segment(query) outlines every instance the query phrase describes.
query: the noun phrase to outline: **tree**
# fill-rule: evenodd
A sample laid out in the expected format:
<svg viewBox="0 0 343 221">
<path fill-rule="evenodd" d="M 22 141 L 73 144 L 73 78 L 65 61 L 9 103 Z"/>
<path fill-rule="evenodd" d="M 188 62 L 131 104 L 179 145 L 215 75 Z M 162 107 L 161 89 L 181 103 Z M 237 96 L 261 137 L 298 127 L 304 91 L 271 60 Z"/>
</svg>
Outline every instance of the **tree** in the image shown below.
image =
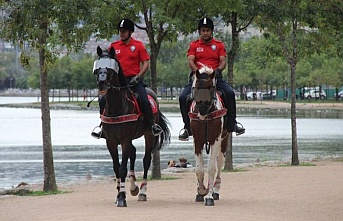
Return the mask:
<svg viewBox="0 0 343 221">
<path fill-rule="evenodd" d="M 260 26 L 267 32 L 275 34 L 278 38 L 285 58 L 290 68 L 291 96 L 291 119 L 292 141 L 292 156 L 291 165 L 299 165 L 296 119 L 296 69 L 298 61 L 307 54 L 311 54 L 316 51 L 320 51 L 327 43 L 325 43 L 325 34 L 321 32 L 319 24 L 316 21 L 320 20 L 320 16 L 316 12 L 321 9 L 321 4 L 315 1 L 295 0 L 284 0 L 275 2 L 273 1 L 263 2 L 264 6 L 262 13 L 262 15 L 258 21 Z M 319 41 L 322 45 L 316 45 Z"/>
<path fill-rule="evenodd" d="M 255 7 L 259 5 L 247 0 L 240 0 L 238 1 L 224 1 L 217 4 L 214 10 L 214 14 L 220 14 L 223 20 L 226 24 L 231 25 L 231 39 L 230 48 L 227 52 L 228 60 L 228 83 L 233 86 L 233 78 L 234 64 L 239 50 L 240 44 L 239 36 L 240 32 L 244 31 L 251 23 L 259 11 Z M 232 149 L 232 136 L 230 136 L 226 152 L 224 169 L 231 171 L 233 170 Z M 222 8 L 224 5 L 224 9 Z"/>
<path fill-rule="evenodd" d="M 26 47 L 38 51 L 40 72 L 41 106 L 42 123 L 43 145 L 43 156 L 44 182 L 43 191 L 57 191 L 57 186 L 55 176 L 52 148 L 49 99 L 48 72 L 50 65 L 54 63 L 56 56 L 60 53 L 64 45 L 69 50 L 79 50 L 90 34 L 90 30 L 87 25 L 83 21 L 82 16 L 86 16 L 91 12 L 87 11 L 91 8 L 87 1 L 81 0 L 76 0 L 71 2 L 66 0 L 52 1 L 31 0 L 15 1 L 9 1 L 1 0 L 0 5 L 6 14 L 1 21 L 0 26 L 2 31 L 0 35 L 1 38 L 14 43 L 18 43 L 23 51 Z M 30 60 L 25 51 L 21 55 L 21 62 L 25 65 L 30 65 Z"/>
</svg>

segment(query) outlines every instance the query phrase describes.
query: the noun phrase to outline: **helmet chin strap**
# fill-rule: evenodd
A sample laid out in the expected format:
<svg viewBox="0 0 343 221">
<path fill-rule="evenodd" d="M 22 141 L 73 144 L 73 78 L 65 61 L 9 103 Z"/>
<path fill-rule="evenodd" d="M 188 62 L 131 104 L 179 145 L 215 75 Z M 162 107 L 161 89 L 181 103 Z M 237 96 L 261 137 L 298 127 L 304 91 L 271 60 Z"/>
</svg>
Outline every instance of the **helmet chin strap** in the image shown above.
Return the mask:
<svg viewBox="0 0 343 221">
<path fill-rule="evenodd" d="M 125 39 L 120 41 L 125 42 L 126 42 L 130 39 L 132 34 L 128 34 L 130 35 Z"/>
</svg>

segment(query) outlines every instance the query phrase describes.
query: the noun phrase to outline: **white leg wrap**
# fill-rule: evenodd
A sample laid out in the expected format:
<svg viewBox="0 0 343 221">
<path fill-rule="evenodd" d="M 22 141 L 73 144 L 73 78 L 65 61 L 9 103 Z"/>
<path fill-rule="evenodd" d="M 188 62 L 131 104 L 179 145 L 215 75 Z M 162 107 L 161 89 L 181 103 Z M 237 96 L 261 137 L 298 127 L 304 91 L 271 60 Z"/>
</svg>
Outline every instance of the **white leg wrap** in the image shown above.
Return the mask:
<svg viewBox="0 0 343 221">
<path fill-rule="evenodd" d="M 141 184 L 140 190 L 140 194 L 146 194 L 147 190 L 147 180 L 143 180 Z"/>
</svg>

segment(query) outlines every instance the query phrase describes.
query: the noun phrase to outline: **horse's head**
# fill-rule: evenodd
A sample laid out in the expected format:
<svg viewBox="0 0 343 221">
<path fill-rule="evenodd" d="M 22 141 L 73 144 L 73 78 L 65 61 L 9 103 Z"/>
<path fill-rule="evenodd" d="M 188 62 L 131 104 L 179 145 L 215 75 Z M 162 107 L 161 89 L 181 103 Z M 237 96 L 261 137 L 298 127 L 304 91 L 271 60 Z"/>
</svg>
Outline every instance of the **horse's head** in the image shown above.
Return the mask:
<svg viewBox="0 0 343 221">
<path fill-rule="evenodd" d="M 206 66 L 202 64 L 200 65 L 204 66 L 195 74 L 195 78 L 193 82 L 193 93 L 192 93 L 194 101 L 196 102 L 196 107 L 199 111 L 201 115 L 206 115 L 211 107 L 213 100 L 214 99 L 216 90 L 215 89 L 215 73 L 212 68 Z"/>
<path fill-rule="evenodd" d="M 99 94 L 102 95 L 106 94 L 108 89 L 112 87 L 119 87 L 125 85 L 126 85 L 126 81 L 121 69 L 120 65 L 116 58 L 115 57 L 115 51 L 113 47 L 111 47 L 110 51 L 106 50 L 102 50 L 98 45 L 97 49 L 97 53 L 99 57 L 99 59 L 94 62 L 93 70 L 93 74 L 96 76 L 98 91 L 99 89 Z"/>
</svg>

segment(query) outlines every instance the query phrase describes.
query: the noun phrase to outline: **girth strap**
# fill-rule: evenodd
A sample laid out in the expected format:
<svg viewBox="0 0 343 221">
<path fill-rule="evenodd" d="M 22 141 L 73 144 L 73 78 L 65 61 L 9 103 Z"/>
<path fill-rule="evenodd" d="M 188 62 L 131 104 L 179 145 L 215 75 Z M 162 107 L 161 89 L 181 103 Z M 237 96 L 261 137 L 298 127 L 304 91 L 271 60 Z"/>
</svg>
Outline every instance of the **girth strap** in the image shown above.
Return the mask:
<svg viewBox="0 0 343 221">
<path fill-rule="evenodd" d="M 103 123 L 110 124 L 116 124 L 128 122 L 135 121 L 137 121 L 140 115 L 138 114 L 127 114 L 129 115 L 125 115 L 113 117 L 109 117 L 102 115 L 100 115 L 101 120 Z"/>
<path fill-rule="evenodd" d="M 222 117 L 222 116 L 226 115 L 227 111 L 227 109 L 226 108 L 222 108 L 224 109 L 217 110 L 210 113 L 206 116 L 206 120 L 210 120 Z M 190 112 L 189 111 L 189 115 L 190 119 L 194 120 L 198 120 L 199 119 L 198 117 L 198 113 Z"/>
</svg>

